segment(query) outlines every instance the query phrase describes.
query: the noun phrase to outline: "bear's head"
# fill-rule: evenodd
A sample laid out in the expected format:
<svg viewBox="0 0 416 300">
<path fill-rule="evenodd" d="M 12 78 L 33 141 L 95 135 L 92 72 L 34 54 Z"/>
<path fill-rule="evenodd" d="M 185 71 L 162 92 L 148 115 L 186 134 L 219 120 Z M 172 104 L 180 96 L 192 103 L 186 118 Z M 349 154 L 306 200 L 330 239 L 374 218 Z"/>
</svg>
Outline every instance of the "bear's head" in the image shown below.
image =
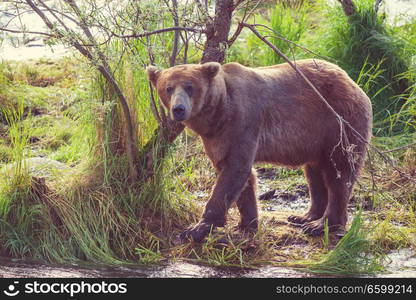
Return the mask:
<svg viewBox="0 0 416 300">
<path fill-rule="evenodd" d="M 168 110 L 172 119 L 178 121 L 184 121 L 188 120 L 199 113 L 204 105 L 204 102 L 211 82 L 219 72 L 221 65 L 215 62 L 211 62 L 203 64 L 193 64 L 181 65 L 162 70 L 160 70 L 153 66 L 149 66 L 146 70 L 149 78 L 152 84 L 156 89 L 164 107 Z"/>
</svg>

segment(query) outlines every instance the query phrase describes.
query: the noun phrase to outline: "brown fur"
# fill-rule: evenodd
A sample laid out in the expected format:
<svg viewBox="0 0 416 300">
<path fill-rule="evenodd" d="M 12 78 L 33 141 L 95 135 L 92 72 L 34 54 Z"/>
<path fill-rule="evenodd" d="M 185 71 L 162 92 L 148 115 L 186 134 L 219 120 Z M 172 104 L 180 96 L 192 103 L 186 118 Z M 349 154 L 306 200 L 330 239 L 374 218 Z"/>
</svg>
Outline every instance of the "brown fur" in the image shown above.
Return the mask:
<svg viewBox="0 0 416 300">
<path fill-rule="evenodd" d="M 183 123 L 201 136 L 207 154 L 218 172 L 218 178 L 201 220 L 198 224 L 185 232 L 182 237 L 190 237 L 197 241 L 202 240 L 212 226 L 224 226 L 228 209 L 235 200 L 241 215 L 240 227 L 256 230 L 258 222 L 255 189 L 255 175 L 251 166 L 258 161 L 293 167 L 304 166 L 305 172 L 310 189 L 311 203 L 309 211 L 304 216 L 293 216 L 288 219 L 293 223 L 302 224 L 304 231 L 313 235 L 321 234 L 326 219 L 331 230 L 344 226 L 347 220 L 346 207 L 366 151 L 366 145 L 347 129 L 348 141 L 354 145 L 353 169 L 341 147 L 336 147 L 340 139 L 339 125 L 335 117 L 312 90 L 287 63 L 269 67 L 249 68 L 233 62 L 222 66 L 214 62 L 201 65 L 183 65 L 160 71 L 151 66 L 148 70 L 149 77 L 156 88 L 164 105 L 171 113 L 172 117 L 178 117 L 171 111 L 180 104 L 186 111 Z M 314 84 L 332 107 L 368 141 L 370 137 L 372 113 L 370 100 L 345 72 L 336 65 L 320 60 L 300 60 L 295 63 Z M 167 86 L 171 87 L 170 95 L 166 90 Z"/>
</svg>

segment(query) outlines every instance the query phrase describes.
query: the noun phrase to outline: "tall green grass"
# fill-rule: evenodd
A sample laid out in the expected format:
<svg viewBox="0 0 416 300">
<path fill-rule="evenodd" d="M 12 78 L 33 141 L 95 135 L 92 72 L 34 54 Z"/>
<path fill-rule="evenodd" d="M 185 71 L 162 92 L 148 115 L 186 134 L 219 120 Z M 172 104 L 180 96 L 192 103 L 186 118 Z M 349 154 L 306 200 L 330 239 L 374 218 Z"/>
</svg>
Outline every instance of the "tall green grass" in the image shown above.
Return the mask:
<svg viewBox="0 0 416 300">
<path fill-rule="evenodd" d="M 88 155 L 75 169 L 61 177 L 47 182 L 48 187 L 46 191 L 38 192 L 42 185 L 22 168 L 18 177 L 16 172 L 7 180 L 2 176 L 0 191 L 1 214 L 0 219 L 0 234 L 1 254 L 14 257 L 36 259 L 52 262 L 71 262 L 83 260 L 90 262 L 117 264 L 136 261 L 146 262 L 149 258 L 137 249 L 151 249 L 154 244 L 154 236 L 159 237 L 161 249 L 173 246 L 175 228 L 184 228 L 187 224 L 194 222 L 195 210 L 194 204 L 188 201 L 183 185 L 176 180 L 175 158 L 170 156 L 166 159 L 166 163 L 158 166 L 152 179 L 127 186 L 127 163 L 125 155 L 108 150 L 114 140 L 106 139 L 100 140 L 94 131 L 85 131 L 84 139 L 90 134 L 95 137 L 93 146 Z M 97 123 L 97 128 L 104 127 L 104 131 L 110 131 L 115 128 L 111 118 L 104 117 L 89 120 Z M 13 143 L 18 160 L 27 157 L 25 144 L 23 140 L 19 145 Z M 17 137 L 26 140 L 28 135 L 18 132 Z M 95 109 L 84 114 L 97 113 L 98 109 L 95 105 Z M 19 126 L 28 123 L 18 122 Z"/>
<path fill-rule="evenodd" d="M 335 275 L 342 275 L 375 274 L 384 270 L 383 264 L 385 260 L 385 254 L 372 243 L 369 238 L 370 231 L 364 226 L 361 211 L 353 219 L 350 229 L 331 251 L 325 255 L 318 261 L 308 265 L 308 270 L 322 274 Z"/>
<path fill-rule="evenodd" d="M 57 112 L 60 126 L 56 126 L 56 121 L 50 113 L 34 118 L 24 112 L 24 105 L 13 106 L 6 114 L 9 125 L 8 136 L 12 139 L 13 162 L 21 162 L 28 157 L 27 151 L 32 147 L 27 141 L 34 131 L 44 143 L 51 130 L 56 141 L 62 135 L 65 143 L 48 156 L 73 165 L 70 171 L 46 180 L 34 178 L 23 167 L 7 178 L 3 173 L 0 189 L 0 254 L 13 257 L 36 259 L 51 262 L 66 262 L 83 261 L 114 264 L 137 262 L 147 263 L 153 259 L 152 254 L 157 243 L 158 252 L 172 247 L 179 228 L 183 228 L 196 221 L 197 206 L 187 198 L 192 198 L 179 178 L 177 166 L 187 164 L 180 156 L 174 156 L 171 151 L 164 160 L 154 162 L 152 178 L 132 184 L 127 183 L 127 159 L 123 149 L 124 143 L 123 119 L 118 101 L 107 82 L 95 71 L 89 83 L 89 97 L 72 105 L 74 109 Z M 147 51 L 141 42 L 133 41 L 131 46 L 140 57 L 125 54 L 124 44 L 115 42 L 108 51 L 115 78 L 120 85 L 129 103 L 136 126 L 137 147 L 140 151 L 151 138 L 158 125 L 151 113 L 149 87 L 144 67 L 148 64 Z M 167 61 L 162 56 L 156 63 L 166 66 Z M 64 123 L 67 119 L 72 128 L 66 132 Z M 52 103 L 47 103 L 47 109 L 51 109 Z M 35 127 L 32 132 L 28 131 L 31 125 Z M 177 143 L 182 143 L 180 138 Z"/>
<path fill-rule="evenodd" d="M 32 206 L 27 201 L 31 193 L 30 184 L 30 178 L 25 161 L 25 158 L 30 156 L 27 149 L 28 139 L 30 135 L 30 127 L 21 122 L 24 116 L 24 102 L 20 98 L 15 107 L 4 107 L 1 109 L 4 117 L 8 125 L 8 134 L 12 147 L 11 155 L 12 153 L 13 164 L 6 169 L 1 170 L 0 177 L 0 240 L 4 246 L 2 252 L 6 251 L 14 256 L 18 253 L 26 255 L 30 250 L 31 241 L 35 234 L 34 231 L 39 225 L 40 219 L 36 219 L 41 213 L 38 206 Z"/>
<path fill-rule="evenodd" d="M 373 132 L 377 135 L 396 135 L 404 131 L 413 130 L 413 97 L 411 92 L 415 82 L 415 69 L 416 45 L 412 37 L 416 31 L 416 22 L 399 26 L 387 23 L 386 18 L 381 14 L 374 11 L 374 1 L 370 0 L 354 1 L 356 8 L 356 13 L 349 17 L 345 15 L 339 2 L 330 4 L 326 1 L 316 1 L 312 3 L 304 1 L 296 1 L 292 2 L 279 1 L 269 14 L 261 17 L 255 16 L 250 22 L 263 24 L 270 27 L 275 33 L 265 29 L 258 28 L 270 41 L 292 59 L 297 59 L 315 56 L 277 37 L 277 35 L 306 47 L 314 53 L 338 64 L 356 81 L 362 80 L 364 75 L 368 81 L 366 86 L 362 86 L 372 100 L 375 124 Z M 243 33 L 242 41 L 231 49 L 228 57 L 229 61 L 235 60 L 252 66 L 270 65 L 284 62 L 278 56 L 261 41 L 251 34 Z"/>
<path fill-rule="evenodd" d="M 279 36 L 296 43 L 299 42 L 305 32 L 310 24 L 310 20 L 307 16 L 311 8 L 307 1 L 296 1 L 292 3 L 288 3 L 284 1 L 279 1 L 271 12 L 270 19 L 270 26 L 275 33 L 270 33 L 271 35 L 270 41 L 279 49 L 289 57 L 293 59 L 297 59 L 300 52 L 299 49 L 286 41 L 279 38 Z M 266 63 L 270 65 L 286 62 L 271 49 L 267 49 Z"/>
<path fill-rule="evenodd" d="M 11 153 L 14 163 L 11 167 L 10 174 L 12 175 L 7 179 L 11 180 L 8 184 L 13 184 L 14 183 L 18 185 L 23 181 L 24 181 L 23 177 L 25 177 L 25 167 L 24 162 L 25 158 L 30 157 L 30 152 L 27 148 L 28 142 L 31 132 L 31 128 L 29 124 L 22 122 L 25 113 L 24 108 L 24 100 L 20 98 L 16 104 L 16 107 L 5 107 L 1 108 L 6 121 L 8 125 L 8 137 L 10 138 L 11 148 L 12 149 Z"/>
<path fill-rule="evenodd" d="M 289 57 L 293 59 L 304 57 L 303 52 L 292 44 L 282 40 L 286 39 L 296 43 L 301 39 L 308 29 L 310 22 L 309 14 L 312 8 L 307 1 L 279 1 L 270 8 L 267 14 L 253 16 L 249 22 L 252 23 L 265 25 L 271 29 L 260 27 L 257 28 L 263 35 L 279 49 Z M 265 66 L 283 63 L 283 59 L 249 31 L 243 31 L 240 37 L 227 52 L 227 62 L 235 61 L 250 66 Z"/>
<path fill-rule="evenodd" d="M 325 2 L 319 2 L 318 7 L 320 11 L 324 12 L 324 17 L 317 28 L 313 39 L 308 41 L 316 52 L 335 59 L 340 66 L 345 69 L 354 80 L 358 79 L 361 71 L 365 65 L 377 68 L 379 72 L 373 79 L 373 88 L 367 91 L 373 103 L 374 117 L 376 121 L 375 132 L 379 134 L 394 134 L 401 131 L 404 127 L 398 126 L 392 128 L 387 120 L 393 115 L 397 113 L 406 102 L 408 89 L 414 83 L 414 79 L 404 75 L 410 71 L 414 72 L 411 61 L 416 53 L 416 46 L 396 32 L 401 30 L 388 23 L 383 16 L 373 10 L 374 1 L 368 0 L 362 1 L 354 1 L 357 10 L 355 14 L 347 18 L 344 14 L 340 4 L 330 5 Z"/>
<path fill-rule="evenodd" d="M 4 109 L 0 109 L 0 122 L 5 122 L 4 108 L 6 108 L 8 106 L 7 99 L 4 95 L 7 89 L 8 89 L 9 81 L 5 75 L 5 70 L 6 68 L 3 62 L 0 61 L 0 106 Z"/>
<path fill-rule="evenodd" d="M 391 132 L 397 127 L 401 128 L 404 133 L 416 133 L 416 70 L 416 66 L 413 66 L 410 70 L 400 75 L 400 77 L 403 78 L 409 82 L 413 84 L 401 95 L 395 97 L 400 97 L 405 101 L 398 111 L 394 113 L 387 120 L 386 118 L 386 123 L 390 124 L 389 131 Z"/>
</svg>

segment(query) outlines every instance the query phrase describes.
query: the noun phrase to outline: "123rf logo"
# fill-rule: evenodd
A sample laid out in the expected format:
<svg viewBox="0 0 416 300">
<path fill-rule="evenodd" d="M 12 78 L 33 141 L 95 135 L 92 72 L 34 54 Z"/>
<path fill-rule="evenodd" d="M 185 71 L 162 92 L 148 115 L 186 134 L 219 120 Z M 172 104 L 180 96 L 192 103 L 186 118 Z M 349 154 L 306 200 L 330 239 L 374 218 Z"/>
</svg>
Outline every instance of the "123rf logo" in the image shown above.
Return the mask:
<svg viewBox="0 0 416 300">
<path fill-rule="evenodd" d="M 127 293 L 127 283 L 107 283 L 103 281 L 98 283 L 91 283 L 82 281 L 78 283 L 51 283 L 34 281 L 34 282 L 25 283 L 23 288 L 19 290 L 17 286 L 19 282 L 14 280 L 13 284 L 10 284 L 6 290 L 3 290 L 3 293 L 7 296 L 12 297 L 16 296 L 20 293 L 29 294 L 65 294 L 71 297 L 78 294 L 123 294 Z"/>
<path fill-rule="evenodd" d="M 16 287 L 16 286 L 19 282 L 18 281 L 14 281 L 12 285 L 11 283 L 8 287 L 8 289 L 3 291 L 4 294 L 10 297 L 13 297 L 19 294 L 20 292 Z"/>
</svg>

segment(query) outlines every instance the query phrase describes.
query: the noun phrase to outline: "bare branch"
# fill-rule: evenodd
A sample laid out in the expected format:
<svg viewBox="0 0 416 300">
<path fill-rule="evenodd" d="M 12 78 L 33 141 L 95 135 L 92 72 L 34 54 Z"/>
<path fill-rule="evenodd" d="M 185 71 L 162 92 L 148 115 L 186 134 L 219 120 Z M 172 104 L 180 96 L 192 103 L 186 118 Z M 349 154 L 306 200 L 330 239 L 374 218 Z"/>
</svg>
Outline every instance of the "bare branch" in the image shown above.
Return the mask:
<svg viewBox="0 0 416 300">
<path fill-rule="evenodd" d="M 244 27 L 241 22 L 237 24 L 239 25 L 238 26 L 232 37 L 227 41 L 228 47 L 230 47 L 236 40 L 241 33 Z"/>
<path fill-rule="evenodd" d="M 164 122 L 162 120 L 160 116 L 156 106 L 156 102 L 154 98 L 154 94 L 152 85 L 149 80 L 149 87 L 151 103 L 151 109 L 154 116 L 157 121 L 158 121 L 159 125 L 163 125 Z"/>
<path fill-rule="evenodd" d="M 172 49 L 172 53 L 169 60 L 170 61 L 170 65 L 171 67 L 175 65 L 176 63 L 176 58 L 178 54 L 178 50 L 180 30 L 175 30 L 174 32 L 174 36 Z M 178 3 L 177 0 L 171 0 L 172 2 L 172 9 L 170 9 L 172 15 L 173 21 L 175 27 L 179 27 L 178 7 Z M 166 0 L 165 1 L 166 5 L 169 7 L 168 1 Z"/>
<path fill-rule="evenodd" d="M 416 142 L 415 142 L 399 147 L 382 152 L 384 153 L 389 153 L 405 149 L 415 146 L 416 146 Z"/>
<path fill-rule="evenodd" d="M 72 33 L 72 30 L 68 28 L 68 26 L 64 23 L 62 19 L 57 16 L 54 11 L 41 0 L 38 0 L 41 5 L 49 12 L 66 31 L 66 32 L 71 33 Z"/>
<path fill-rule="evenodd" d="M 332 108 L 332 107 L 321 94 L 313 84 L 303 73 L 303 72 L 299 70 L 295 64 L 283 53 L 275 46 L 261 35 L 255 28 L 255 25 L 244 23 L 242 23 L 242 26 L 244 26 L 248 28 L 260 39 L 265 43 L 280 56 L 299 74 L 302 78 L 312 89 L 324 103 L 329 110 L 336 116 L 338 120 L 347 122 Z"/>
<path fill-rule="evenodd" d="M 323 56 L 303 46 L 285 38 L 279 33 L 272 28 L 266 25 L 262 24 L 250 24 L 253 26 L 258 27 L 262 27 L 267 29 L 275 34 L 276 35 L 271 37 L 276 38 L 277 38 L 282 40 L 299 48 L 318 57 L 325 59 L 325 60 L 334 61 L 334 59 L 329 57 Z"/>
<path fill-rule="evenodd" d="M 263 0 L 258 0 L 251 9 L 252 10 L 248 11 L 248 6 L 250 3 L 250 1 L 240 0 L 234 4 L 234 9 L 238 9 L 236 8 L 241 4 L 246 3 L 246 9 L 244 10 L 244 14 L 241 21 L 238 22 L 238 25 L 236 30 L 232 37 L 228 40 L 228 47 L 230 47 L 235 41 L 241 33 L 244 26 L 241 25 L 241 23 L 245 23 L 250 17 L 254 12 L 258 6 Z"/>
<path fill-rule="evenodd" d="M 2 27 L 0 27 L 0 31 L 3 31 L 13 33 L 18 33 L 33 34 L 46 36 L 54 38 L 58 37 L 57 35 L 44 32 L 31 31 L 21 30 L 14 30 Z"/>
<path fill-rule="evenodd" d="M 175 31 L 186 31 L 200 33 L 204 33 L 204 30 L 190 27 L 183 27 L 177 26 L 179 27 L 170 27 L 156 30 L 149 32 L 139 33 L 135 33 L 128 35 L 121 35 L 113 32 L 113 36 L 120 38 L 140 38 L 149 36 L 166 32 Z"/>
</svg>

